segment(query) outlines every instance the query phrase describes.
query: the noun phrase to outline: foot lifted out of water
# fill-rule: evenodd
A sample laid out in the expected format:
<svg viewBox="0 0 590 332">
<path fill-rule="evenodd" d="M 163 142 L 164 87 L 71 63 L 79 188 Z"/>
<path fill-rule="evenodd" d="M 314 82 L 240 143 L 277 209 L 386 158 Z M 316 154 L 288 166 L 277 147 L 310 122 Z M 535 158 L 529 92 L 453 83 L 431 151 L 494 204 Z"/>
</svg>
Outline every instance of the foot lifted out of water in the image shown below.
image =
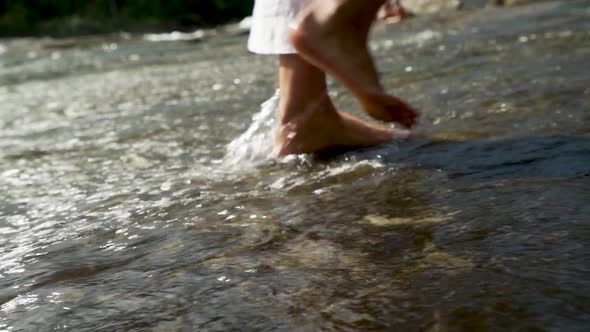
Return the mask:
<svg viewBox="0 0 590 332">
<path fill-rule="evenodd" d="M 367 22 L 367 27 L 355 25 L 340 19 L 341 11 L 326 9 L 324 7 L 312 5 L 301 14 L 296 25 L 292 30 L 290 37 L 290 41 L 298 51 L 306 60 L 333 76 L 340 81 L 359 99 L 364 111 L 371 116 L 376 119 L 388 122 L 396 122 L 410 128 L 415 124 L 418 114 L 412 107 L 399 99 L 386 93 L 380 83 L 374 63 L 366 45 L 366 34 L 371 21 Z"/>
</svg>

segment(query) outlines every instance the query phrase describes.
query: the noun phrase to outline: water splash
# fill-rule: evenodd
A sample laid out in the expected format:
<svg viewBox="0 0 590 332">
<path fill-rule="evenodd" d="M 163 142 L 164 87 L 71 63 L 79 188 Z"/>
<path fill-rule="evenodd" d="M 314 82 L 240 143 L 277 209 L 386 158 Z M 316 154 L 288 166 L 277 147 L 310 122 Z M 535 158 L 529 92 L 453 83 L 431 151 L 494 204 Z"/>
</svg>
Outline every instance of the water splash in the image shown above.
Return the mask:
<svg viewBox="0 0 590 332">
<path fill-rule="evenodd" d="M 276 154 L 272 143 L 274 135 L 279 104 L 279 91 L 277 90 L 273 96 L 261 105 L 261 111 L 254 115 L 251 123 L 249 127 L 245 132 L 228 144 L 223 164 L 232 168 L 241 168 L 255 166 L 269 159 Z"/>
</svg>

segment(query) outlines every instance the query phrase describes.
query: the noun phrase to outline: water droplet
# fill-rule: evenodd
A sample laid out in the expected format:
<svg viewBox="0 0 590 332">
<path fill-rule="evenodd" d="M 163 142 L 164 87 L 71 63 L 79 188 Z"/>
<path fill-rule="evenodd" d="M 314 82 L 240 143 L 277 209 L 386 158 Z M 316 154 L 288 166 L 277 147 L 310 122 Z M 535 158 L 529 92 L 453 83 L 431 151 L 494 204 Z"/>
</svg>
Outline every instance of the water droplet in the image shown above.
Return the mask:
<svg viewBox="0 0 590 332">
<path fill-rule="evenodd" d="M 412 72 L 413 71 L 413 67 L 411 66 L 407 66 L 405 69 L 406 72 Z"/>
</svg>

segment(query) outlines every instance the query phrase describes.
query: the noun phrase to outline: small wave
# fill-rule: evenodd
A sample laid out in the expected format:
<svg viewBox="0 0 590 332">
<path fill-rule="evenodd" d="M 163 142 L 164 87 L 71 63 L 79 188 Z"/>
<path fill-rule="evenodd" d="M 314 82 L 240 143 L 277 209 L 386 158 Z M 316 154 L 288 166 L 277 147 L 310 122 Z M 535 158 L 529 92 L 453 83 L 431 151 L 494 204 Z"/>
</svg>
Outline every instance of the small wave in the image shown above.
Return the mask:
<svg viewBox="0 0 590 332">
<path fill-rule="evenodd" d="M 428 41 L 432 40 L 439 39 L 442 37 L 442 33 L 438 31 L 430 30 L 424 30 L 424 31 L 411 35 L 404 39 L 400 40 L 400 44 L 404 45 L 411 44 L 422 44 Z"/>
<path fill-rule="evenodd" d="M 406 46 L 415 45 L 419 47 L 423 46 L 428 42 L 435 40 L 441 39 L 443 35 L 442 33 L 437 31 L 428 29 L 417 33 L 411 34 L 402 38 L 390 39 L 379 41 L 371 42 L 371 49 L 375 51 L 381 49 L 390 49 L 397 46 Z"/>
<path fill-rule="evenodd" d="M 144 40 L 154 42 L 182 41 L 187 41 L 200 40 L 205 36 L 205 32 L 202 30 L 197 30 L 191 33 L 184 33 L 176 31 L 170 33 L 152 34 L 148 34 L 144 35 Z"/>
<path fill-rule="evenodd" d="M 383 169 L 384 165 L 380 160 L 366 160 L 354 161 L 348 160 L 343 163 L 334 166 L 329 164 L 325 169 L 305 174 L 302 174 L 297 172 L 286 175 L 275 180 L 269 187 L 274 190 L 289 191 L 304 189 L 319 194 L 325 192 L 329 187 L 341 185 L 350 181 L 355 181 L 364 176 L 373 174 L 377 170 Z"/>
</svg>

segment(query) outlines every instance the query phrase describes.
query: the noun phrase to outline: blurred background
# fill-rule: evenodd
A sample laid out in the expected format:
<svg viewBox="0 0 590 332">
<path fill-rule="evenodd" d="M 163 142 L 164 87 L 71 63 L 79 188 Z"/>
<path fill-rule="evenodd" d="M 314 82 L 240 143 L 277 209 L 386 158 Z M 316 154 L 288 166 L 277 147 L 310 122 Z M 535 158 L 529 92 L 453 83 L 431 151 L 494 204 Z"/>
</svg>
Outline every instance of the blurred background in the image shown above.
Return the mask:
<svg viewBox="0 0 590 332">
<path fill-rule="evenodd" d="M 197 27 L 210 26 L 245 17 L 250 14 L 254 0 L 94 0 L 1 0 L 0 5 L 0 37 L 34 35 L 69 36 L 76 34 L 90 34 L 110 32 L 118 30 L 124 30 L 132 32 L 143 31 L 181 30 Z"/>
</svg>

